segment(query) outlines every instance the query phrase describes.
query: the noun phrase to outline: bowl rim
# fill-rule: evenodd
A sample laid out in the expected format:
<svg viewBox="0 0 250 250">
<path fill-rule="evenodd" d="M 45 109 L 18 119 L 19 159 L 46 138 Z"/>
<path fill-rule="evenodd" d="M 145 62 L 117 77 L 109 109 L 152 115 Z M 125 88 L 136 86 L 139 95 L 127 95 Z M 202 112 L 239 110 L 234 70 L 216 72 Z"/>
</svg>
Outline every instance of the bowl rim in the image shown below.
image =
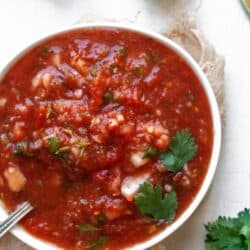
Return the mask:
<svg viewBox="0 0 250 250">
<path fill-rule="evenodd" d="M 208 80 L 198 64 L 187 51 L 174 42 L 162 35 L 153 31 L 140 27 L 134 24 L 127 24 L 111 22 L 90 22 L 81 24 L 73 25 L 57 30 L 51 32 L 51 31 L 30 43 L 13 58 L 9 62 L 4 68 L 0 70 L 0 81 L 6 73 L 13 65 L 17 61 L 25 54 L 41 43 L 57 35 L 64 34 L 69 32 L 83 29 L 100 28 L 117 28 L 123 30 L 131 31 L 151 38 L 159 42 L 179 55 L 191 68 L 197 77 L 205 92 L 208 100 L 212 116 L 213 130 L 213 147 L 210 161 L 206 175 L 200 188 L 194 199 L 181 215 L 170 225 L 157 234 L 145 241 L 126 248 L 130 250 L 140 250 L 150 248 L 163 240 L 172 234 L 188 220 L 203 200 L 211 184 L 218 164 L 221 147 L 221 138 L 222 134 L 221 129 L 221 121 L 218 104 L 211 86 Z M 62 249 L 52 243 L 50 243 L 32 235 L 22 228 L 21 226 L 17 225 L 11 231 L 12 234 L 28 245 L 36 249 L 47 250 L 51 250 Z M 0 210 L 0 217 L 3 221 L 7 216 L 7 212 L 1 203 Z"/>
</svg>

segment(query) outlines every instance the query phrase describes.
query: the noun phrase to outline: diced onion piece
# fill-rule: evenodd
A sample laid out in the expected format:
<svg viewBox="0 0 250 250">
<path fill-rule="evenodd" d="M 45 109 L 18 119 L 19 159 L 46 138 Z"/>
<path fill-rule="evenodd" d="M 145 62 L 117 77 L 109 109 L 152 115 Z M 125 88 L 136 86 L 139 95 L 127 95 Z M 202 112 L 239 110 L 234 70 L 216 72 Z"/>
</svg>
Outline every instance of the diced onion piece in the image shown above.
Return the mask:
<svg viewBox="0 0 250 250">
<path fill-rule="evenodd" d="M 25 177 L 19 168 L 20 167 L 15 166 L 11 166 L 6 169 L 3 174 L 7 181 L 7 183 L 11 191 L 16 192 L 20 192 L 24 187 L 27 181 Z"/>
<path fill-rule="evenodd" d="M 53 76 L 49 73 L 47 72 L 43 74 L 42 79 L 43 86 L 46 88 L 48 88 L 50 84 L 52 78 Z"/>
<path fill-rule="evenodd" d="M 32 80 L 32 88 L 35 89 L 41 84 L 41 78 L 40 74 L 36 75 Z"/>
<path fill-rule="evenodd" d="M 61 63 L 61 58 L 60 54 L 56 54 L 52 56 L 52 62 L 54 66 L 59 67 Z"/>
<path fill-rule="evenodd" d="M 146 164 L 149 160 L 148 158 L 143 158 L 144 154 L 144 152 L 139 152 L 131 154 L 131 156 L 130 160 L 135 167 L 138 168 Z"/>
<path fill-rule="evenodd" d="M 94 117 L 91 121 L 90 127 L 92 127 L 96 125 L 98 125 L 102 122 L 101 121 L 99 117 Z"/>
<path fill-rule="evenodd" d="M 124 179 L 121 186 L 121 192 L 124 197 L 129 201 L 132 201 L 134 197 L 134 196 L 138 191 L 140 187 L 145 181 L 149 179 L 150 175 L 149 173 L 144 173 L 144 174 L 136 176 L 129 176 Z"/>
<path fill-rule="evenodd" d="M 169 184 L 166 184 L 164 187 L 165 191 L 169 193 L 173 191 L 173 186 Z"/>
<path fill-rule="evenodd" d="M 118 114 L 116 117 L 117 121 L 120 123 L 124 122 L 125 120 L 124 116 L 122 114 Z"/>
<path fill-rule="evenodd" d="M 0 96 L 0 109 L 4 108 L 5 104 L 6 104 L 7 100 L 6 98 L 1 98 Z"/>
<path fill-rule="evenodd" d="M 79 99 L 82 98 L 83 94 L 83 90 L 81 89 L 76 89 L 75 91 L 74 89 L 74 94 L 75 98 Z"/>
</svg>

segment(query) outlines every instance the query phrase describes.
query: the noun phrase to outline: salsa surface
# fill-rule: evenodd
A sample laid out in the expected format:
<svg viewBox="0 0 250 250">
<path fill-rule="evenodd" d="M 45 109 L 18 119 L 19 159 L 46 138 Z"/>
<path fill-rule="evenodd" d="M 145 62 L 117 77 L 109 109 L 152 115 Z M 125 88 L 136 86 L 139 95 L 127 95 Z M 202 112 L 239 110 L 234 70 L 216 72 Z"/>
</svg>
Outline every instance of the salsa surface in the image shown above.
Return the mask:
<svg viewBox="0 0 250 250">
<path fill-rule="evenodd" d="M 154 185 L 160 184 L 164 193 L 176 192 L 178 201 L 177 217 L 187 208 L 199 190 L 207 171 L 213 144 L 211 113 L 206 95 L 200 83 L 190 68 L 180 57 L 160 43 L 142 35 L 118 29 L 97 29 L 78 30 L 51 38 L 27 53 L 8 70 L 0 85 L 0 185 L 1 199 L 11 211 L 21 202 L 28 200 L 35 206 L 35 210 L 23 219 L 21 223 L 30 233 L 67 249 L 120 249 L 146 240 L 166 227 L 170 222 L 156 221 L 138 210 L 135 203 L 135 196 L 140 185 L 146 181 Z M 194 138 L 197 148 L 197 153 L 193 160 L 187 162 L 180 171 L 172 173 L 162 162 L 158 154 L 169 149 L 171 140 L 177 132 L 187 128 Z M 144 154 L 153 150 L 154 154 Z"/>
</svg>

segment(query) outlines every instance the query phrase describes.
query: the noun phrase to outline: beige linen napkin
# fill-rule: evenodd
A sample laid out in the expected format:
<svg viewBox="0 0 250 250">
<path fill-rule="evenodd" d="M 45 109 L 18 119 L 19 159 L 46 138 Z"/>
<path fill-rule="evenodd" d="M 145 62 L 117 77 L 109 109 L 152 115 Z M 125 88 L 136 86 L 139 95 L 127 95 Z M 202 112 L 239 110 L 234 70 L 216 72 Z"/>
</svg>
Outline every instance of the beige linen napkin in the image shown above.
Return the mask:
<svg viewBox="0 0 250 250">
<path fill-rule="evenodd" d="M 224 104 L 224 58 L 218 54 L 215 50 L 205 38 L 202 34 L 198 28 L 196 24 L 196 17 L 194 13 L 186 14 L 172 27 L 170 31 L 163 35 L 167 37 L 176 42 L 190 53 L 200 66 L 206 75 L 209 80 L 214 92 L 218 102 L 222 119 L 224 122 L 224 115 L 225 111 Z M 31 248 L 22 243 L 18 240 L 9 234 L 0 240 L 0 249 L 9 250 L 31 250 Z M 164 242 L 154 247 L 150 250 L 175 250 L 173 249 L 167 249 Z"/>
</svg>

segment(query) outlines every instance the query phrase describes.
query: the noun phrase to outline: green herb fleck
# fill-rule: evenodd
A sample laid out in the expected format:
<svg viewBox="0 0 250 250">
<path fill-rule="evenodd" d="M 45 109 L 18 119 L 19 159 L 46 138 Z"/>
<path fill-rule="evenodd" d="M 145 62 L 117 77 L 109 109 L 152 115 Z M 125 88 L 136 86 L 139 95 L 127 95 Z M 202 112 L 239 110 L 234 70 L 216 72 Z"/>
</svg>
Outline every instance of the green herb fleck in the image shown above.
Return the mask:
<svg viewBox="0 0 250 250">
<path fill-rule="evenodd" d="M 16 156 L 24 156 L 25 155 L 24 148 L 25 147 L 24 143 L 21 142 L 17 143 L 14 147 L 13 155 L 14 154 Z"/>
<path fill-rule="evenodd" d="M 119 65 L 116 63 L 112 63 L 109 67 L 110 73 L 112 73 L 112 74 L 116 72 L 119 68 Z"/>
<path fill-rule="evenodd" d="M 151 50 L 148 52 L 148 54 L 150 58 L 154 63 L 158 63 L 160 61 L 160 57 L 159 56 L 155 51 Z"/>
<path fill-rule="evenodd" d="M 87 249 L 91 249 L 98 248 L 104 245 L 108 242 L 109 238 L 106 236 L 100 236 L 100 237 L 93 241 L 88 244 L 85 248 Z"/>
<path fill-rule="evenodd" d="M 43 56 L 48 56 L 50 53 L 50 49 L 47 47 L 45 47 L 41 49 L 40 54 Z"/>
<path fill-rule="evenodd" d="M 107 102 L 111 101 L 113 98 L 113 93 L 110 91 L 105 91 L 103 97 L 103 99 Z"/>
<path fill-rule="evenodd" d="M 118 50 L 118 54 L 122 56 L 126 55 L 127 52 L 125 48 L 124 47 Z"/>
<path fill-rule="evenodd" d="M 96 77 L 97 75 L 97 67 L 98 66 L 94 65 L 91 70 L 91 72 L 90 72 L 93 77 Z"/>
<path fill-rule="evenodd" d="M 188 100 L 192 102 L 195 102 L 195 98 L 194 94 L 190 91 L 188 93 Z"/>
<path fill-rule="evenodd" d="M 65 122 L 64 127 L 65 129 L 70 130 L 72 129 L 72 126 L 67 122 Z"/>
<path fill-rule="evenodd" d="M 208 250 L 250 250 L 250 210 L 246 209 L 238 213 L 237 217 L 233 218 L 227 217 L 219 217 L 216 221 L 208 223 L 205 227 L 207 232 L 205 244 L 205 249 Z"/>
<path fill-rule="evenodd" d="M 170 194 L 165 194 L 163 198 L 162 188 L 160 184 L 159 184 L 155 187 L 149 182 L 144 182 L 140 187 L 139 192 L 135 197 L 136 205 L 139 210 L 142 214 L 147 214 L 153 216 L 155 220 L 160 220 L 162 219 L 166 221 L 170 222 L 174 219 L 178 205 L 177 197 L 175 192 L 171 192 Z"/>
<path fill-rule="evenodd" d="M 91 224 L 81 224 L 83 225 L 79 225 L 79 229 L 80 233 L 94 232 L 102 230 L 98 228 Z"/>
<path fill-rule="evenodd" d="M 72 172 L 72 168 L 69 167 L 69 164 L 70 166 L 72 162 L 68 155 L 68 154 L 65 153 L 67 152 L 59 154 L 60 158 L 62 161 L 62 162 L 66 164 L 67 169 L 71 172 Z"/>
<path fill-rule="evenodd" d="M 104 213 L 100 213 L 97 218 L 98 224 L 104 224 L 106 220 L 106 217 Z"/>
<path fill-rule="evenodd" d="M 155 148 L 151 148 L 147 149 L 144 153 L 142 158 L 144 159 L 147 158 L 151 158 L 156 156 L 158 152 Z"/>
<path fill-rule="evenodd" d="M 74 143 L 80 148 L 80 153 L 78 158 L 76 162 L 76 165 L 78 165 L 83 157 L 85 152 L 85 150 L 87 147 L 89 145 L 84 142 L 79 141 L 79 142 Z"/>
<path fill-rule="evenodd" d="M 177 132 L 173 139 L 171 140 L 170 147 L 170 151 L 165 152 L 161 153 L 160 157 L 162 162 L 168 169 L 170 171 L 175 173 L 181 170 L 185 163 L 191 160 L 193 160 L 196 155 L 197 151 L 197 146 L 195 143 L 194 137 L 191 134 L 188 129 L 185 129 L 180 132 Z"/>
<path fill-rule="evenodd" d="M 139 65 L 140 66 L 136 66 L 134 69 L 134 74 L 137 76 L 141 76 L 144 72 L 144 68 L 143 67 Z"/>
<path fill-rule="evenodd" d="M 49 151 L 54 154 L 58 151 L 58 148 L 59 142 L 57 137 L 51 137 L 49 138 L 48 139 L 49 147 Z"/>
<path fill-rule="evenodd" d="M 83 147 L 80 151 L 80 152 L 79 156 L 76 162 L 76 165 L 78 165 L 83 157 L 85 149 Z"/>
</svg>

